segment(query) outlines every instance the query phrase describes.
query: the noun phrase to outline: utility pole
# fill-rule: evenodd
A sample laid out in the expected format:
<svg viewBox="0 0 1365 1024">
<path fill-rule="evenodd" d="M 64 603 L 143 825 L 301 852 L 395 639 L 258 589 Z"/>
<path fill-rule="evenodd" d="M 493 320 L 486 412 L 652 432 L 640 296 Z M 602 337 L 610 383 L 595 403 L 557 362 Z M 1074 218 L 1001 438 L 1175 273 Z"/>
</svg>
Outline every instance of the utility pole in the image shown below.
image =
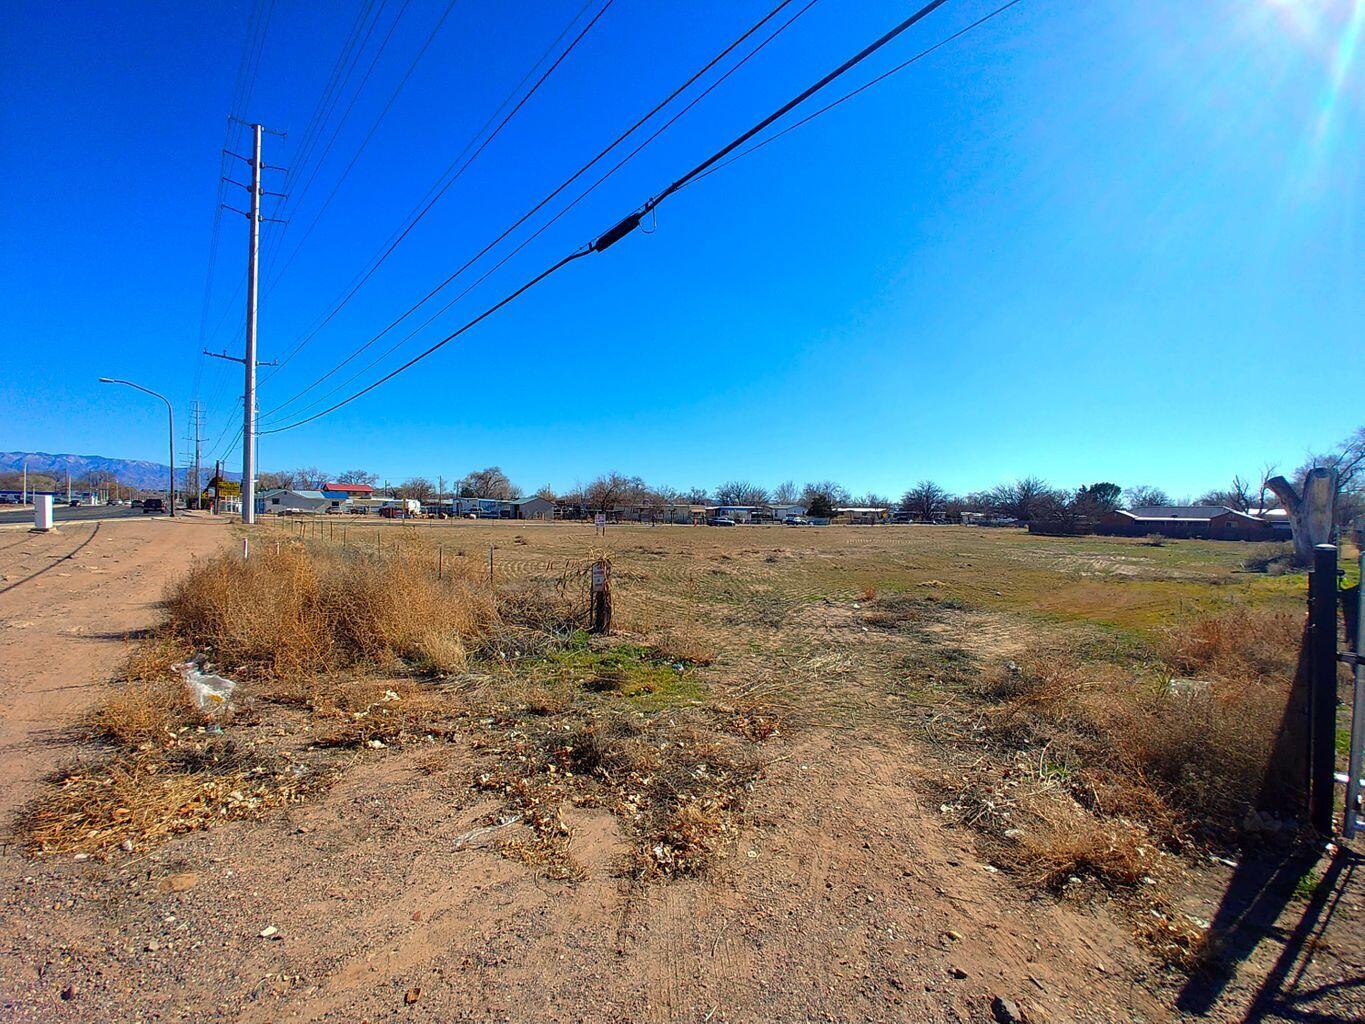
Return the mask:
<svg viewBox="0 0 1365 1024">
<path fill-rule="evenodd" d="M 259 123 L 251 123 L 252 137 L 252 156 L 248 158 L 235 153 L 227 153 L 248 163 L 251 170 L 250 185 L 227 178 L 230 183 L 248 189 L 250 199 L 248 211 L 225 207 L 246 217 L 249 223 L 248 242 L 247 305 L 245 352 L 241 359 L 224 353 L 205 352 L 210 356 L 241 362 L 244 368 L 242 451 L 243 463 L 241 485 L 242 523 L 255 524 L 256 428 L 256 372 L 259 365 L 277 365 L 257 362 L 259 227 L 263 221 L 282 223 L 278 218 L 262 218 L 260 211 L 260 201 L 263 194 L 285 198 L 283 193 L 262 191 L 260 174 L 265 167 L 274 170 L 284 169 L 262 163 L 262 138 L 264 131 L 284 138 L 285 133 L 267 129 Z"/>
<path fill-rule="evenodd" d="M 254 525 L 255 517 L 256 417 L 258 278 L 261 158 L 262 148 L 262 126 L 256 123 L 252 126 L 253 136 L 252 174 L 250 196 L 246 339 L 244 363 L 245 368 L 242 490 L 242 523 Z"/>
<path fill-rule="evenodd" d="M 202 402 L 191 401 L 189 413 L 189 432 L 185 440 L 187 445 L 192 444 L 192 454 L 188 455 L 187 476 L 187 490 L 194 495 L 194 507 L 198 509 L 202 506 L 200 485 L 201 473 L 201 455 L 203 412 Z"/>
</svg>

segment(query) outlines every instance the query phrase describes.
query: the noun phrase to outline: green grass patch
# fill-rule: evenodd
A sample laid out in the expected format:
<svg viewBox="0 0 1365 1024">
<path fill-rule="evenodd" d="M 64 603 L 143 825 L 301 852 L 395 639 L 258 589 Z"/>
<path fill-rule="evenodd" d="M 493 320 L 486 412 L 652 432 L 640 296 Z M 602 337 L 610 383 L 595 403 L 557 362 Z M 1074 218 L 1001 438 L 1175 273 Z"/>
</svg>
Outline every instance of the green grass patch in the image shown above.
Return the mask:
<svg viewBox="0 0 1365 1024">
<path fill-rule="evenodd" d="M 570 637 L 562 649 L 531 660 L 525 668 L 532 681 L 539 684 L 565 686 L 582 693 L 600 696 L 604 700 L 625 700 L 641 711 L 652 711 L 703 700 L 705 694 L 703 684 L 688 667 L 658 658 L 649 648 L 635 644 L 620 644 L 609 647 L 594 646 L 585 633 L 579 632 Z"/>
</svg>

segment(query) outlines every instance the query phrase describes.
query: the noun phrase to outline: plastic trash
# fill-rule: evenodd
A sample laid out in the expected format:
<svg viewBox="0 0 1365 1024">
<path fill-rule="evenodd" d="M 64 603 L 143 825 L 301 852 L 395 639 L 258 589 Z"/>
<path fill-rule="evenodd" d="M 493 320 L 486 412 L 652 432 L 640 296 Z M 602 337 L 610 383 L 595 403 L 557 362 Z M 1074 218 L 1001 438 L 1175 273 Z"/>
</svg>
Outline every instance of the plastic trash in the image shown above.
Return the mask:
<svg viewBox="0 0 1365 1024">
<path fill-rule="evenodd" d="M 212 713 L 216 713 L 226 709 L 230 702 L 231 695 L 237 684 L 228 678 L 214 674 L 208 674 L 202 671 L 201 663 L 196 660 L 180 663 L 177 667 L 191 695 L 200 709 Z"/>
</svg>

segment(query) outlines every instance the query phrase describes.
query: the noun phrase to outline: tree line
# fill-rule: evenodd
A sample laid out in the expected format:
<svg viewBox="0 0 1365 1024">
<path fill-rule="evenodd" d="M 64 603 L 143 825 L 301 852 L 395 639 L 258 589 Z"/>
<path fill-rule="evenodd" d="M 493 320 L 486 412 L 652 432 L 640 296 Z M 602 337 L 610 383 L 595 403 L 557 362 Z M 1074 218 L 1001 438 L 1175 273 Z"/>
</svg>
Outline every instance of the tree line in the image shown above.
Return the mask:
<svg viewBox="0 0 1365 1024">
<path fill-rule="evenodd" d="M 772 488 L 746 480 L 728 480 L 709 490 L 697 487 L 681 489 L 647 483 L 642 477 L 613 471 L 559 492 L 547 484 L 533 492 L 539 496 L 592 510 L 625 507 L 662 507 L 680 504 L 733 505 L 737 506 L 800 505 L 812 516 L 829 516 L 840 506 L 894 509 L 921 520 L 952 518 L 968 510 L 1022 521 L 1095 519 L 1114 509 L 1177 505 L 1219 505 L 1242 511 L 1275 507 L 1278 503 L 1266 482 L 1278 472 L 1274 465 L 1264 465 L 1255 475 L 1235 475 L 1227 485 L 1210 489 L 1198 495 L 1172 495 L 1158 486 L 1099 481 L 1072 488 L 1057 487 L 1036 476 L 1027 476 L 983 490 L 957 495 L 930 479 L 919 480 L 896 497 L 875 492 L 855 493 L 835 480 L 817 480 L 800 485 L 788 480 Z M 499 466 L 490 466 L 451 480 L 417 476 L 393 484 L 364 469 L 328 474 L 315 467 L 260 474 L 259 486 L 319 489 L 328 482 L 369 484 L 396 496 L 428 501 L 441 497 L 485 497 L 511 501 L 525 494 Z M 1365 426 L 1325 453 L 1309 454 L 1290 477 L 1300 484 L 1310 468 L 1327 465 L 1337 471 L 1339 483 L 1338 515 L 1346 523 L 1365 513 L 1365 430 Z"/>
</svg>

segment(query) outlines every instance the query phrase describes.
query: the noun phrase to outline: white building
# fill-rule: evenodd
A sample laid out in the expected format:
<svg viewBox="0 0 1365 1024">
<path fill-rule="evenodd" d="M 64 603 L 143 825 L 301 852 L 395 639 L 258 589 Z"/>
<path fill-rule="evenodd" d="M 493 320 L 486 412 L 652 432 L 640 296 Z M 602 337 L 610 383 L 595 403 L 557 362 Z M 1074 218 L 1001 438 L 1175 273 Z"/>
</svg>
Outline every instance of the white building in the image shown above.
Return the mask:
<svg viewBox="0 0 1365 1024">
<path fill-rule="evenodd" d="M 320 491 L 313 490 L 276 489 L 262 493 L 256 500 L 257 514 L 278 514 L 287 512 L 322 513 L 333 504 L 340 506 L 341 502 L 329 498 Z"/>
</svg>

